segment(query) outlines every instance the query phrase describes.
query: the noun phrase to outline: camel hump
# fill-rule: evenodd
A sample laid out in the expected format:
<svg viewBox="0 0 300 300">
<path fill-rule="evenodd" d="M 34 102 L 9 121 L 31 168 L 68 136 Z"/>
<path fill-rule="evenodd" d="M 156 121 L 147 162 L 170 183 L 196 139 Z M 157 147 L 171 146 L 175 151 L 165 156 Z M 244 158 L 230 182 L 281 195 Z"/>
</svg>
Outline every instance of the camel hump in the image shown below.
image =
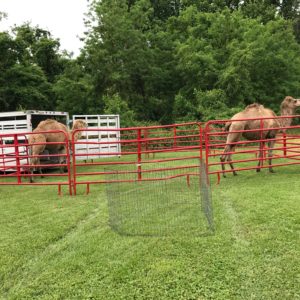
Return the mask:
<svg viewBox="0 0 300 300">
<path fill-rule="evenodd" d="M 257 109 L 263 109 L 264 107 L 264 106 L 258 103 L 253 103 L 251 104 L 247 106 L 246 106 L 245 110 L 254 109 L 252 108 Z"/>
<path fill-rule="evenodd" d="M 58 123 L 56 120 L 52 119 L 47 119 L 43 121 L 41 121 L 39 125 L 41 124 L 46 125 L 50 124 L 54 124 Z"/>
<path fill-rule="evenodd" d="M 66 131 L 68 130 L 65 124 L 59 122 L 54 119 L 47 119 L 40 122 L 35 130 L 37 131 L 41 131 L 58 130 Z"/>
</svg>

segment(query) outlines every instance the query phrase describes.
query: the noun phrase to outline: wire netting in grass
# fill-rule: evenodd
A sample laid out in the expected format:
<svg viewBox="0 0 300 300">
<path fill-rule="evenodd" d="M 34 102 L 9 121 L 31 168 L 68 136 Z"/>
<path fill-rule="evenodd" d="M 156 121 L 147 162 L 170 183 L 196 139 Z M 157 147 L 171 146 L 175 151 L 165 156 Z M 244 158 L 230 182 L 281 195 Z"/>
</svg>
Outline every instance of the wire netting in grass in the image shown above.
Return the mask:
<svg viewBox="0 0 300 300">
<path fill-rule="evenodd" d="M 160 180 L 150 181 L 119 182 L 132 177 L 132 172 L 121 171 L 123 172 L 111 171 L 110 179 L 117 182 L 107 184 L 107 194 L 109 213 L 109 223 L 112 229 L 121 234 L 126 235 L 161 236 L 170 235 L 191 236 L 210 234 L 213 230 L 213 218 L 211 196 L 208 181 L 205 175 L 205 168 L 199 167 L 199 176 L 179 176 L 174 178 L 170 178 L 170 170 L 167 177 L 162 171 Z"/>
</svg>

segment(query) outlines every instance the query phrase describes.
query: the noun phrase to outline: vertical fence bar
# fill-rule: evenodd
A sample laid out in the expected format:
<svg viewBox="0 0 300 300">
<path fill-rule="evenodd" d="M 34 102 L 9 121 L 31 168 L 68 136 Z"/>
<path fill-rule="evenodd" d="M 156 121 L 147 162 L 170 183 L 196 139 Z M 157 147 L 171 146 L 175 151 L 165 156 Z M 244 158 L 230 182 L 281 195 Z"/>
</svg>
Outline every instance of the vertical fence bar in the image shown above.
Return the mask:
<svg viewBox="0 0 300 300">
<path fill-rule="evenodd" d="M 283 150 L 283 154 L 286 159 L 287 153 L 287 137 L 286 132 L 283 132 L 282 136 L 283 134 L 283 148 L 284 146 Z"/>
<path fill-rule="evenodd" d="M 58 195 L 61 196 L 62 196 L 61 185 L 62 184 L 58 184 Z"/>
<path fill-rule="evenodd" d="M 142 153 L 141 140 L 142 140 L 141 133 L 141 129 L 138 129 L 137 132 L 137 140 L 138 144 L 137 151 L 138 149 L 137 156 L 137 168 L 138 176 L 138 180 L 141 180 L 142 179 L 141 168 L 142 155 L 141 151 Z"/>
<path fill-rule="evenodd" d="M 205 159 L 206 167 L 206 174 L 208 174 L 209 170 L 209 152 L 210 150 L 209 145 L 210 147 L 209 142 L 209 124 L 210 126 L 209 121 L 205 127 L 204 131 L 205 139 L 205 149 L 206 161 Z"/>
<path fill-rule="evenodd" d="M 145 157 L 148 158 L 149 158 L 148 147 L 148 130 L 146 129 L 144 129 L 144 136 L 145 140 L 146 140 L 144 144 L 145 144 L 145 150 L 146 152 Z"/>
<path fill-rule="evenodd" d="M 28 165 L 32 164 L 31 163 L 31 161 L 29 157 L 31 155 L 31 151 L 29 151 L 29 142 L 27 137 L 26 136 L 25 134 L 25 142 L 27 146 L 25 147 L 26 163 Z M 27 174 L 31 174 L 31 167 L 26 167 L 25 172 Z"/>
<path fill-rule="evenodd" d="M 1 154 L 1 156 L 0 156 L 2 159 L 3 174 L 6 174 L 5 157 L 4 159 L 4 146 L 5 148 L 4 144 L 5 145 L 2 138 L 0 138 Z"/>
<path fill-rule="evenodd" d="M 261 169 L 261 168 L 264 164 L 265 155 L 264 148 L 264 142 L 262 142 L 263 138 L 263 132 L 264 124 L 263 119 L 260 119 L 260 138 L 259 155 L 259 169 Z"/>
<path fill-rule="evenodd" d="M 75 143 L 75 138 L 74 136 L 75 132 L 73 132 L 72 137 L 71 150 L 72 148 L 72 163 L 73 179 L 69 184 L 71 185 L 71 189 L 73 184 L 73 188 L 74 196 L 76 196 L 77 190 L 77 183 L 76 178 L 77 180 L 76 169 L 76 153 L 75 148 L 76 150 Z"/>
<path fill-rule="evenodd" d="M 175 125 L 173 128 L 173 148 L 176 148 L 177 146 L 177 136 L 176 138 L 177 134 L 177 130 Z"/>
<path fill-rule="evenodd" d="M 203 154 L 203 147 L 202 149 L 203 145 L 203 134 L 202 127 L 201 123 L 196 124 L 198 125 L 199 133 L 199 147 L 200 155 L 200 159 L 202 162 Z"/>
<path fill-rule="evenodd" d="M 70 152 L 70 148 L 72 148 L 72 144 L 71 146 L 70 143 L 69 139 L 66 134 L 65 139 L 66 155 L 66 159 L 68 174 L 68 181 L 69 191 L 69 195 L 72 195 L 72 185 L 73 187 L 72 180 L 72 169 Z"/>
<path fill-rule="evenodd" d="M 14 145 L 15 153 L 16 163 L 17 179 L 18 184 L 21 184 L 21 173 L 20 162 L 19 151 L 18 138 L 17 134 L 14 134 Z"/>
</svg>

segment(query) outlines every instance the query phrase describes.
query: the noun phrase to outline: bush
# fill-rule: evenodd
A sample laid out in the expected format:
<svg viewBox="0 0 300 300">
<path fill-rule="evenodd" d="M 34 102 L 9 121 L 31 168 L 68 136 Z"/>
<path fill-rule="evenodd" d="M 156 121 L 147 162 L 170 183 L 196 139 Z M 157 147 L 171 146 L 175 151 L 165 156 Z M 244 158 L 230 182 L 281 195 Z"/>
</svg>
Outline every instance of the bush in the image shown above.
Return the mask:
<svg viewBox="0 0 300 300">
<path fill-rule="evenodd" d="M 201 121 L 205 122 L 210 120 L 221 119 L 230 119 L 234 114 L 242 109 L 240 105 L 231 109 L 228 105 L 228 100 L 224 90 L 214 89 L 209 91 L 195 91 L 196 101 L 197 99 L 197 105 L 196 109 L 201 118 Z"/>
</svg>

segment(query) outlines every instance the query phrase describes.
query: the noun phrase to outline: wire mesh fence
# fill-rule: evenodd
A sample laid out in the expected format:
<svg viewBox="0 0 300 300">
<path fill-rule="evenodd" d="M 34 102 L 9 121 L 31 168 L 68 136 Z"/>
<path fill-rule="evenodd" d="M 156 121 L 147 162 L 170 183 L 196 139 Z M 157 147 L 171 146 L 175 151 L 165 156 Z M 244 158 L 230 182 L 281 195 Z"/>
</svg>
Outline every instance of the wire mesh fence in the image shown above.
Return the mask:
<svg viewBox="0 0 300 300">
<path fill-rule="evenodd" d="M 198 169 L 199 174 L 191 176 L 179 176 L 176 174 L 170 177 L 170 171 L 166 174 L 161 172 L 161 178 L 156 180 L 127 182 L 125 181 L 133 175 L 131 171 L 123 171 L 121 172 L 110 170 L 110 181 L 115 181 L 106 185 L 109 214 L 109 223 L 112 229 L 123 235 L 162 236 L 176 235 L 183 236 L 193 236 L 209 234 L 214 231 L 213 220 L 212 202 L 209 183 L 205 171 L 205 166 L 201 163 Z"/>
</svg>

